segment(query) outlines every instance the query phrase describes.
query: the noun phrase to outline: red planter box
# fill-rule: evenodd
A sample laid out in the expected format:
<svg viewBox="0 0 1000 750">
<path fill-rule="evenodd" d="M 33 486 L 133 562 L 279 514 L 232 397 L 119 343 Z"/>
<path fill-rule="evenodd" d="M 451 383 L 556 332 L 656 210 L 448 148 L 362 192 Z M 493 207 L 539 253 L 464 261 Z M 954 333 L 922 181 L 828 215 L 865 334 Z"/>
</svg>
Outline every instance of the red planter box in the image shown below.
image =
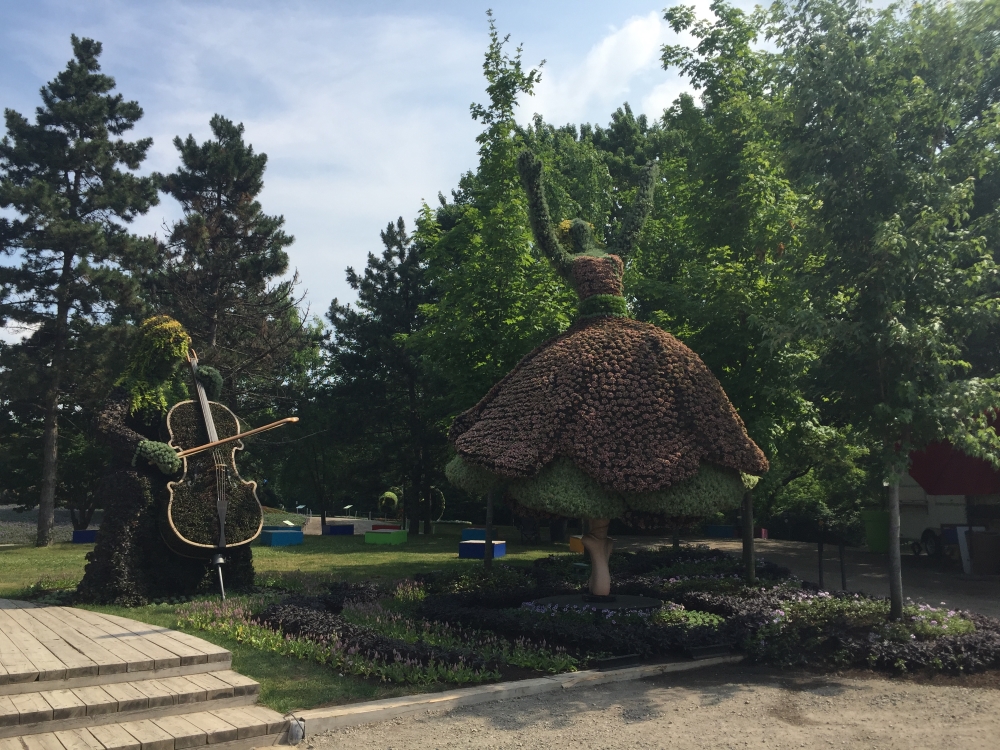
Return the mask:
<svg viewBox="0 0 1000 750">
<path fill-rule="evenodd" d="M 400 530 L 402 527 L 398 524 L 372 524 L 372 531 L 385 530 Z"/>
</svg>

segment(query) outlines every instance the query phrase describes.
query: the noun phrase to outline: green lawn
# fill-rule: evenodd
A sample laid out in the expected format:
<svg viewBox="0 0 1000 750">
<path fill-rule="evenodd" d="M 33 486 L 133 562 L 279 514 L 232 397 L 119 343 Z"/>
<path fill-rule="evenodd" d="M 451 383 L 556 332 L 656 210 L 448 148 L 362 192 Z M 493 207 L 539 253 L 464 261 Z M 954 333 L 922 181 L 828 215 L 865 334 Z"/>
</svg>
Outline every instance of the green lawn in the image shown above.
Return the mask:
<svg viewBox="0 0 1000 750">
<path fill-rule="evenodd" d="M 455 566 L 482 565 L 481 561 L 458 560 L 458 537 L 411 535 L 407 544 L 398 546 L 365 545 L 362 536 L 306 536 L 303 545 L 291 547 L 254 547 L 254 564 L 258 575 L 277 574 L 299 571 L 310 573 L 322 573 L 341 580 L 395 580 L 419 573 Z M 65 543 L 45 548 L 26 546 L 0 547 L 0 596 L 11 596 L 40 581 L 53 588 L 73 585 L 82 578 L 85 562 L 84 556 L 94 546 Z M 568 552 L 568 544 L 523 545 L 509 541 L 506 560 L 527 562 L 557 552 Z"/>
<path fill-rule="evenodd" d="M 69 543 L 61 543 L 45 548 L 25 546 L 0 547 L 0 596 L 13 596 L 27 587 L 42 581 L 49 589 L 72 585 L 82 578 L 85 562 L 85 555 L 94 545 L 76 545 Z"/>
<path fill-rule="evenodd" d="M 342 580 L 396 580 L 420 573 L 456 566 L 482 565 L 481 561 L 458 559 L 459 538 L 455 537 L 410 535 L 409 541 L 405 545 L 387 546 L 365 544 L 362 536 L 305 536 L 304 545 L 284 548 L 254 547 L 254 567 L 260 575 L 298 571 L 328 574 Z M 508 542 L 508 553 L 504 560 L 526 562 L 558 552 L 568 552 L 568 544 L 524 545 Z"/>
<path fill-rule="evenodd" d="M 303 545 L 283 548 L 254 547 L 254 565 L 260 580 L 300 571 L 333 579 L 390 581 L 433 570 L 482 565 L 482 561 L 460 560 L 457 555 L 458 537 L 414 536 L 403 546 L 365 545 L 362 537 L 306 536 Z M 261 703 L 281 712 L 324 705 L 382 698 L 444 688 L 384 685 L 349 676 L 341 677 L 326 666 L 261 652 L 211 632 L 188 631 L 232 651 L 234 670 L 262 683 Z M 0 596 L 16 596 L 28 587 L 41 582 L 45 588 L 62 588 L 72 586 L 82 577 L 86 553 L 93 545 L 58 544 L 48 548 L 24 546 L 0 548 Z M 128 609 L 93 605 L 87 608 L 171 628 L 177 627 L 176 606 L 163 604 Z M 526 562 L 557 552 L 568 552 L 567 544 L 523 545 L 509 542 L 506 560 Z"/>
</svg>

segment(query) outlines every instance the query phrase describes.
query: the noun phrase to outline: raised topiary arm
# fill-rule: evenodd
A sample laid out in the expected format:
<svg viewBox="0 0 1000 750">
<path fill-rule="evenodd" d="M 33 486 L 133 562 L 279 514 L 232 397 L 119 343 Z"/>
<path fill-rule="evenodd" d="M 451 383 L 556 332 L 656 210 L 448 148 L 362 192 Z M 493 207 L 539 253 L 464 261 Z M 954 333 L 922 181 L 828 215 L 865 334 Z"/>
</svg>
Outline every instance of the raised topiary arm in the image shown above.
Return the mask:
<svg viewBox="0 0 1000 750">
<path fill-rule="evenodd" d="M 658 166 L 651 161 L 644 168 L 636 197 L 618 232 L 612 240 L 608 248 L 608 252 L 617 255 L 624 263 L 634 250 L 639 238 L 642 229 L 652 209 L 654 188 L 658 175 Z"/>
<path fill-rule="evenodd" d="M 563 248 L 555 233 L 544 194 L 542 182 L 542 162 L 529 150 L 525 149 L 519 154 L 517 164 L 523 185 L 528 197 L 528 212 L 533 234 L 537 245 L 553 264 L 556 270 L 563 278 L 572 283 L 572 255 Z"/>
</svg>

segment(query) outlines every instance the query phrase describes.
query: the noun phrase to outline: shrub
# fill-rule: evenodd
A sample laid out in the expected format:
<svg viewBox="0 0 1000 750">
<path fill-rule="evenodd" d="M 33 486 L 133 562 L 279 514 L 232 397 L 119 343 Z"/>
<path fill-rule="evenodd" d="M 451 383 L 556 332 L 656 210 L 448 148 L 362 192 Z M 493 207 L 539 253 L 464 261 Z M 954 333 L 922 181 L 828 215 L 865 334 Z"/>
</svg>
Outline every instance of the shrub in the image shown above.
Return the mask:
<svg viewBox="0 0 1000 750">
<path fill-rule="evenodd" d="M 851 666 L 897 671 L 921 669 L 959 673 L 1000 666 L 1000 622 L 992 618 L 923 605 L 907 604 L 902 621 L 888 622 L 889 604 L 885 599 L 872 599 L 856 595 L 832 595 L 826 592 L 784 592 L 771 622 L 760 627 L 747 642 L 747 651 L 754 660 L 787 666 L 798 665 L 846 667 Z"/>
</svg>

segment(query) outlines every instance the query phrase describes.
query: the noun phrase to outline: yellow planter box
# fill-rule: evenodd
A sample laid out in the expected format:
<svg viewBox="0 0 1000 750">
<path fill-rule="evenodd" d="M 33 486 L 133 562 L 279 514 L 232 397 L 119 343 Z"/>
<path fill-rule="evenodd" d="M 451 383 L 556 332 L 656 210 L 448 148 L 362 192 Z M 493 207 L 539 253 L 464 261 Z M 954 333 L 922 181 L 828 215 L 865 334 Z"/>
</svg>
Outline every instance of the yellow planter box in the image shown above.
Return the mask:
<svg viewBox="0 0 1000 750">
<path fill-rule="evenodd" d="M 569 543 L 569 547 L 571 552 L 584 553 L 584 548 L 581 535 L 570 536 Z"/>
</svg>

